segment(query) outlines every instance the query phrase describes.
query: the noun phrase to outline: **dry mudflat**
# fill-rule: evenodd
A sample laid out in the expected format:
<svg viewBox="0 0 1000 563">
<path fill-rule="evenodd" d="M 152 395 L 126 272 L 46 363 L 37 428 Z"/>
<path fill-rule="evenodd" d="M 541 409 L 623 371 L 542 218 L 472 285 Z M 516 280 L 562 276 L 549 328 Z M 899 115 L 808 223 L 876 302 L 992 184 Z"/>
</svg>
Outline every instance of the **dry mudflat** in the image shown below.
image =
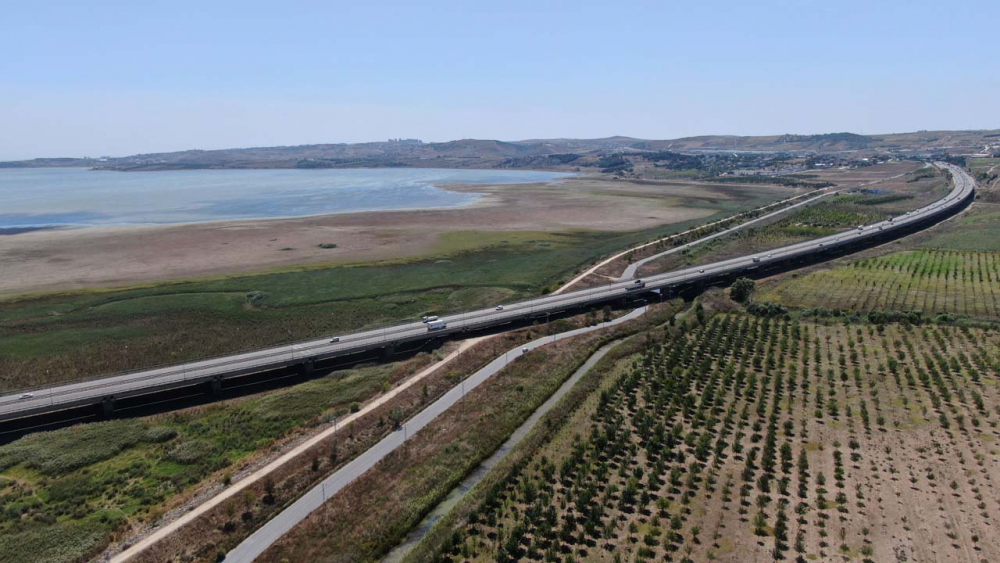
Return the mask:
<svg viewBox="0 0 1000 563">
<path fill-rule="evenodd" d="M 288 219 L 220 222 L 161 226 L 137 226 L 42 230 L 0 237 L 0 296 L 128 285 L 252 272 L 305 265 L 329 265 L 408 258 L 475 247 L 503 237 L 489 234 L 520 231 L 547 232 L 580 230 L 627 231 L 708 217 L 723 207 L 739 206 L 741 201 L 773 192 L 777 196 L 795 191 L 772 187 L 715 185 L 686 182 L 631 182 L 584 176 L 557 183 L 486 186 L 450 185 L 448 189 L 484 194 L 473 205 L 458 208 L 384 212 L 366 212 Z"/>
</svg>

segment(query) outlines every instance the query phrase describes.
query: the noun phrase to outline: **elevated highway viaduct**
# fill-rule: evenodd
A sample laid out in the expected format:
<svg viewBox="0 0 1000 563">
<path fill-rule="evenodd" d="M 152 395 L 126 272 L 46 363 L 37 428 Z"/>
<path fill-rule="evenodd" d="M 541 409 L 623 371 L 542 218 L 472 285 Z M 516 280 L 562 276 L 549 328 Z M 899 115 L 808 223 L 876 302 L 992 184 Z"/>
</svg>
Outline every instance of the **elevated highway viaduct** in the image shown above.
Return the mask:
<svg viewBox="0 0 1000 563">
<path fill-rule="evenodd" d="M 647 298 L 651 296 L 669 297 L 702 290 L 706 286 L 728 284 L 738 276 L 759 277 L 848 254 L 927 228 L 964 209 L 975 197 L 975 181 L 961 168 L 945 163 L 935 163 L 952 174 L 953 188 L 945 197 L 921 208 L 871 225 L 862 225 L 848 231 L 767 251 L 604 286 L 546 296 L 489 308 L 447 315 L 434 325 L 417 321 L 323 339 L 241 353 L 222 357 L 69 383 L 42 389 L 24 390 L 0 396 L 0 431 L 30 427 L 40 420 L 51 421 L 78 416 L 82 409 L 97 409 L 105 416 L 111 416 L 118 407 L 163 400 L 164 394 L 209 390 L 217 392 L 246 378 L 275 373 L 297 373 L 307 377 L 320 365 L 367 354 L 384 354 L 433 339 L 484 331 L 605 304 Z"/>
</svg>

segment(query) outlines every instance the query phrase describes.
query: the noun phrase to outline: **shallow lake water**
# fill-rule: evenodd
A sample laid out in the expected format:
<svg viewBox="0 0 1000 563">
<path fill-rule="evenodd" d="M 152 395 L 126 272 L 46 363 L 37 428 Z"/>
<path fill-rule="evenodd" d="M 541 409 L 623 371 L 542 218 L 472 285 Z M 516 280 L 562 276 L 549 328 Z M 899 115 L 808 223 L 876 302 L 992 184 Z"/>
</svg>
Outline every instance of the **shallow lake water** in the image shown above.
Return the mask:
<svg viewBox="0 0 1000 563">
<path fill-rule="evenodd" d="M 155 224 L 311 216 L 362 211 L 420 209 L 463 206 L 475 202 L 478 194 L 447 191 L 436 186 L 449 183 L 479 184 L 486 185 L 553 181 L 572 175 L 564 173 L 531 171 L 423 169 L 406 168 L 305 170 L 212 170 L 133 172 L 94 171 L 80 168 L 28 168 L 24 169 L 0 169 L 0 228 L 20 227 Z"/>
</svg>

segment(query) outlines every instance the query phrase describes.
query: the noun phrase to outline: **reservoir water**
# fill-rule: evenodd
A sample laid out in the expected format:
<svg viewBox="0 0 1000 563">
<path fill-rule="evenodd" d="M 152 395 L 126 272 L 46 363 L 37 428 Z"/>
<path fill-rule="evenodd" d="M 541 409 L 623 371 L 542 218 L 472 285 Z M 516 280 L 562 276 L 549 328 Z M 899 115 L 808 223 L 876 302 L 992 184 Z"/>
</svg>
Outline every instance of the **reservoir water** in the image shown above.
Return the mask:
<svg viewBox="0 0 1000 563">
<path fill-rule="evenodd" d="M 80 168 L 28 168 L 24 169 L 0 169 L 0 228 L 152 224 L 294 217 L 364 211 L 420 209 L 463 206 L 475 201 L 477 194 L 452 192 L 436 186 L 443 184 L 456 183 L 487 185 L 554 181 L 573 174 L 534 171 L 427 169 L 405 168 L 305 170 L 212 170 L 133 172 L 92 171 Z"/>
</svg>

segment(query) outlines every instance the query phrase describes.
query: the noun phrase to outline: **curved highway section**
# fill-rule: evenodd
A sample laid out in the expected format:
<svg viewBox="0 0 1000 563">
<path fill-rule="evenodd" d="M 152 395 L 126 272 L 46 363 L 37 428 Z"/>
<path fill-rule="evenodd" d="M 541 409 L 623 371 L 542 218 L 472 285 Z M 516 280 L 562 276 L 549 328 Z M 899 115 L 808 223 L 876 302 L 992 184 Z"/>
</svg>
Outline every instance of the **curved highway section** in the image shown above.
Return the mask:
<svg viewBox="0 0 1000 563">
<path fill-rule="evenodd" d="M 172 366 L 67 384 L 49 388 L 0 396 L 0 422 L 89 405 L 104 405 L 105 412 L 110 413 L 116 400 L 205 383 L 217 385 L 226 379 L 297 366 L 308 374 L 315 362 L 382 349 L 390 349 L 411 342 L 494 327 L 598 304 L 624 300 L 651 293 L 674 295 L 685 290 L 728 281 L 739 275 L 753 276 L 778 269 L 792 267 L 870 246 L 922 229 L 959 211 L 975 197 L 974 180 L 961 168 L 945 163 L 935 163 L 952 174 L 954 187 L 946 197 L 921 208 L 879 223 L 860 226 L 849 231 L 752 255 L 745 256 L 609 285 L 537 298 L 511 304 L 443 316 L 438 326 L 417 322 L 344 335 L 334 341 L 323 339 Z"/>
</svg>

